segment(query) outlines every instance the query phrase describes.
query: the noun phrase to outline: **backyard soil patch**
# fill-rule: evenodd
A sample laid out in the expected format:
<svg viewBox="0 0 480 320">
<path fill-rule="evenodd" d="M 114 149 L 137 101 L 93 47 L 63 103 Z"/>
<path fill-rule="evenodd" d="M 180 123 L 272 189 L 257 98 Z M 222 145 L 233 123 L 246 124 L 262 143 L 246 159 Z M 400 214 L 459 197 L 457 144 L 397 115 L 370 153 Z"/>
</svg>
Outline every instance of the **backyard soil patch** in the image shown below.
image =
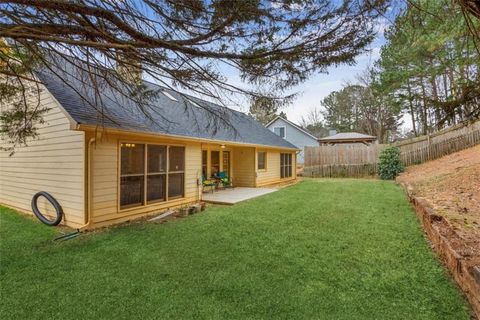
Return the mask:
<svg viewBox="0 0 480 320">
<path fill-rule="evenodd" d="M 447 266 L 455 279 L 466 293 L 478 318 L 480 318 L 480 146 L 472 148 L 455 153 L 434 161 L 411 167 L 396 180 L 404 186 L 422 220 L 423 224 L 433 246 Z"/>
</svg>

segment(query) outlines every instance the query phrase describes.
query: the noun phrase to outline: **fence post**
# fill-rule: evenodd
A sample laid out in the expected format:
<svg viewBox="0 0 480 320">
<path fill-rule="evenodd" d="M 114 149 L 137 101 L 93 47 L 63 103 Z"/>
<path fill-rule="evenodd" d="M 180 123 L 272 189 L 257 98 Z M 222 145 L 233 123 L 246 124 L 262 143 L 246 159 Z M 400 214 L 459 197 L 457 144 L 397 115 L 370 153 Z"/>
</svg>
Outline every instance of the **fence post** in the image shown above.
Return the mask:
<svg viewBox="0 0 480 320">
<path fill-rule="evenodd" d="M 427 150 L 428 160 L 432 160 L 431 155 L 431 142 L 430 133 L 428 133 L 427 136 Z"/>
</svg>

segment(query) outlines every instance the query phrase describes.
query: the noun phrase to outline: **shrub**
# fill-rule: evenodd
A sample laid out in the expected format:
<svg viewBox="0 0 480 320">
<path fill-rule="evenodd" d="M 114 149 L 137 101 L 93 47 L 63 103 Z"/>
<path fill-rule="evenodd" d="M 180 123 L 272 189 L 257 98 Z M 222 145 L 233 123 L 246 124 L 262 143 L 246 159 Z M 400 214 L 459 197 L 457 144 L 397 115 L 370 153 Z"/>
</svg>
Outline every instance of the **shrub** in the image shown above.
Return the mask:
<svg viewBox="0 0 480 320">
<path fill-rule="evenodd" d="M 386 180 L 390 180 L 394 179 L 399 173 L 403 172 L 404 168 L 401 162 L 400 153 L 400 149 L 396 147 L 386 147 L 381 153 L 379 157 L 378 172 L 381 179 Z"/>
</svg>

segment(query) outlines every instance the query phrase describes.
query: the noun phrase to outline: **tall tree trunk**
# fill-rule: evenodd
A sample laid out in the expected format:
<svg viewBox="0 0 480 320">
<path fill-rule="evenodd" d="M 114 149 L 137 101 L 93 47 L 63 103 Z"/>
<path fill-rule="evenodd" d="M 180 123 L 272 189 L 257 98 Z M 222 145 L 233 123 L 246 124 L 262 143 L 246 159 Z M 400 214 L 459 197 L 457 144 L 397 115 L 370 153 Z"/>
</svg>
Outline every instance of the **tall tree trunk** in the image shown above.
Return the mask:
<svg viewBox="0 0 480 320">
<path fill-rule="evenodd" d="M 435 101 L 439 101 L 439 97 L 437 87 L 435 75 L 430 78 L 431 86 L 432 86 L 432 90 L 433 100 Z M 441 120 L 440 109 L 436 107 L 434 110 L 435 116 L 435 122 L 436 130 L 441 130 L 440 121 Z"/>
<path fill-rule="evenodd" d="M 449 98 L 451 94 L 451 91 L 449 94 L 448 78 L 447 74 L 445 73 L 443 73 L 443 83 L 444 87 L 445 101 L 449 100 Z M 448 123 L 449 125 L 453 125 L 455 124 L 455 120 L 454 117 L 449 116 L 446 112 L 444 112 L 444 116 L 448 119 Z"/>
<path fill-rule="evenodd" d="M 448 68 L 447 70 L 448 78 L 449 76 L 450 86 L 451 98 L 454 99 L 455 99 L 458 97 L 458 93 L 457 89 L 455 85 L 455 81 L 453 72 L 452 68 Z M 454 125 L 457 121 L 456 120 L 455 112 L 450 111 L 451 116 L 452 115 Z"/>
<path fill-rule="evenodd" d="M 416 124 L 415 114 L 415 110 L 413 102 L 413 98 L 411 88 L 410 81 L 408 78 L 407 83 L 407 87 L 409 106 L 409 112 L 411 116 L 412 125 L 412 129 L 414 133 L 414 134 L 417 138 L 418 134 Z"/>
<path fill-rule="evenodd" d="M 428 132 L 428 110 L 426 93 L 423 74 L 420 79 L 422 94 L 422 103 L 423 101 L 422 111 L 421 116 L 422 114 L 422 134 L 427 136 Z"/>
</svg>

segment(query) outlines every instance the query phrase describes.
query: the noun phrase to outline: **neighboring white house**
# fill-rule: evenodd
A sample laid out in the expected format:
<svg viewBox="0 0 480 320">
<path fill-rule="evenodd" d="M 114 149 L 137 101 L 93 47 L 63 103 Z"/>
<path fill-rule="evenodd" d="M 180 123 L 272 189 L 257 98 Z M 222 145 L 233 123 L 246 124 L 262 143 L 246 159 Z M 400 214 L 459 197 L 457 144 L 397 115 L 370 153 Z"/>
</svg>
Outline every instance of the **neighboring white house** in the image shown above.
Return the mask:
<svg viewBox="0 0 480 320">
<path fill-rule="evenodd" d="M 267 128 L 286 140 L 301 150 L 297 156 L 297 163 L 302 164 L 304 163 L 304 146 L 318 146 L 319 144 L 318 139 L 313 135 L 298 125 L 288 120 L 281 117 L 282 116 L 278 116 L 266 125 Z"/>
</svg>

